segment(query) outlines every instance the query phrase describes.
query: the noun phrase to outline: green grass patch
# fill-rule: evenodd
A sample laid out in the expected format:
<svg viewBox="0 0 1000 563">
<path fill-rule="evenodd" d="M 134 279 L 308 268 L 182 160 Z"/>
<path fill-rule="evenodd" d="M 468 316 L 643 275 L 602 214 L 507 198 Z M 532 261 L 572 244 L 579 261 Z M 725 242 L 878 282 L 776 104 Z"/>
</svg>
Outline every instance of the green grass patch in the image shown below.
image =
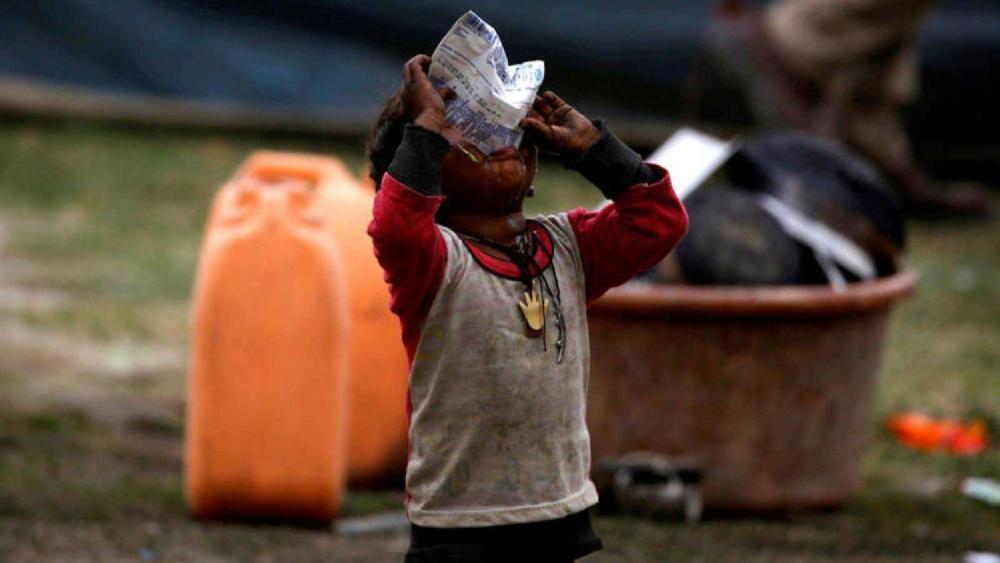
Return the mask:
<svg viewBox="0 0 1000 563">
<path fill-rule="evenodd" d="M 48 410 L 17 415 L 7 414 L 0 418 L 0 517 L 30 517 L 63 521 L 107 521 L 139 517 L 159 517 L 183 513 L 179 467 L 175 461 L 164 467 L 143 458 L 144 449 L 136 449 L 135 438 L 96 427 L 77 410 Z"/>
</svg>

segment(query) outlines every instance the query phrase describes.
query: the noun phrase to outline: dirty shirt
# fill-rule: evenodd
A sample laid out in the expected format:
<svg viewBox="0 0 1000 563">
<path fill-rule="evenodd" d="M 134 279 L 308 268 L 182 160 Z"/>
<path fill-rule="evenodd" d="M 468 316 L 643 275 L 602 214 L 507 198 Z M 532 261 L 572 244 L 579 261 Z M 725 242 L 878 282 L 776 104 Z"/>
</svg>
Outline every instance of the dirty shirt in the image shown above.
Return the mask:
<svg viewBox="0 0 1000 563">
<path fill-rule="evenodd" d="M 590 442 L 584 414 L 589 373 L 589 347 L 586 304 L 660 261 L 682 236 L 687 224 L 686 214 L 663 169 L 652 167 L 655 180 L 612 192 L 612 203 L 597 211 L 581 209 L 537 217 L 529 223 L 539 241 L 530 273 L 536 285 L 542 276 L 560 299 L 566 329 L 565 358 L 556 362 L 556 324 L 554 308 L 549 306 L 544 336 L 528 338 L 518 305 L 525 289 L 514 263 L 492 256 L 435 221 L 435 214 L 445 197 L 412 189 L 387 172 L 376 195 L 370 233 L 391 294 L 391 308 L 401 319 L 404 345 L 411 363 L 408 398 L 410 451 L 406 470 L 407 514 L 414 525 L 445 528 L 493 526 L 552 520 L 575 514 L 597 503 L 597 493 L 590 477 Z"/>
</svg>

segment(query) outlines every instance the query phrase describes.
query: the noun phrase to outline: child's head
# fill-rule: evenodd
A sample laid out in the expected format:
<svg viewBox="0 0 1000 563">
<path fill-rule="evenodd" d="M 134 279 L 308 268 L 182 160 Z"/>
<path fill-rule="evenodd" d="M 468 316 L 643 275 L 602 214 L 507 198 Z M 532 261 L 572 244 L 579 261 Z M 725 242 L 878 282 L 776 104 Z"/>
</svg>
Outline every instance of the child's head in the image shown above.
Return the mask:
<svg viewBox="0 0 1000 563">
<path fill-rule="evenodd" d="M 450 214 L 502 215 L 521 211 L 523 200 L 529 193 L 537 167 L 537 154 L 534 144 L 526 139 L 519 148 L 511 147 L 486 155 L 465 139 L 459 130 L 449 126 L 440 133 L 452 146 L 442 164 L 442 190 L 447 199 L 438 216 L 445 222 Z M 367 155 L 370 162 L 370 176 L 378 187 L 402 140 L 405 125 L 412 121 L 405 111 L 399 91 L 388 99 L 372 130 L 367 149 Z"/>
</svg>

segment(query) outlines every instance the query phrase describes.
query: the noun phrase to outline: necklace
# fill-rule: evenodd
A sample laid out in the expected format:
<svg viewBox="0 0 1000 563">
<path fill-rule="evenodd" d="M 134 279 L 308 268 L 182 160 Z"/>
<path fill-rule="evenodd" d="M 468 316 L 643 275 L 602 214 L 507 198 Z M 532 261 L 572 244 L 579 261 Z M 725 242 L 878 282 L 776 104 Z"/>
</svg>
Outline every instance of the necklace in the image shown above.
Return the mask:
<svg viewBox="0 0 1000 563">
<path fill-rule="evenodd" d="M 459 234 L 465 239 L 500 252 L 510 260 L 518 269 L 519 277 L 524 289 L 517 306 L 525 326 L 525 335 L 530 338 L 542 337 L 543 350 L 547 351 L 546 331 L 548 314 L 551 309 L 555 317 L 554 321 L 557 329 L 557 336 L 555 344 L 557 364 L 563 361 L 566 343 L 564 319 L 561 304 L 561 296 L 553 253 L 542 244 L 531 225 L 526 230 L 518 234 L 513 245 L 507 245 L 494 241 L 466 234 Z M 537 247 L 542 249 L 551 265 L 553 284 L 545 277 L 546 269 L 541 268 L 534 258 Z M 533 277 L 532 270 L 538 272 Z"/>
</svg>

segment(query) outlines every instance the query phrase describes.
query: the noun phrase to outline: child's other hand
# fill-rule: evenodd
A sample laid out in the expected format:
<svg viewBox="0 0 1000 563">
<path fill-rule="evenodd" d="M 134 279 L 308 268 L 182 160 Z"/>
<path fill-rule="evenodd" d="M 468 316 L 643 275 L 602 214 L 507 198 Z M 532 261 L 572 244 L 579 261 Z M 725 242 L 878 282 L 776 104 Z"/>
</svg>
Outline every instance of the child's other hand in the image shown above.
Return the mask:
<svg viewBox="0 0 1000 563">
<path fill-rule="evenodd" d="M 401 97 L 405 110 L 417 125 L 438 133 L 446 126 L 445 111 L 445 101 L 454 96 L 454 92 L 448 88 L 434 89 L 427 75 L 427 71 L 431 63 L 431 57 L 421 54 L 414 57 L 404 64 L 403 71 L 404 83 Z"/>
<path fill-rule="evenodd" d="M 600 133 L 588 118 L 568 104 L 550 90 L 536 97 L 533 108 L 520 123 L 521 127 L 536 136 L 542 149 L 555 153 L 566 159 L 574 159 L 583 156 L 599 138 Z"/>
</svg>

